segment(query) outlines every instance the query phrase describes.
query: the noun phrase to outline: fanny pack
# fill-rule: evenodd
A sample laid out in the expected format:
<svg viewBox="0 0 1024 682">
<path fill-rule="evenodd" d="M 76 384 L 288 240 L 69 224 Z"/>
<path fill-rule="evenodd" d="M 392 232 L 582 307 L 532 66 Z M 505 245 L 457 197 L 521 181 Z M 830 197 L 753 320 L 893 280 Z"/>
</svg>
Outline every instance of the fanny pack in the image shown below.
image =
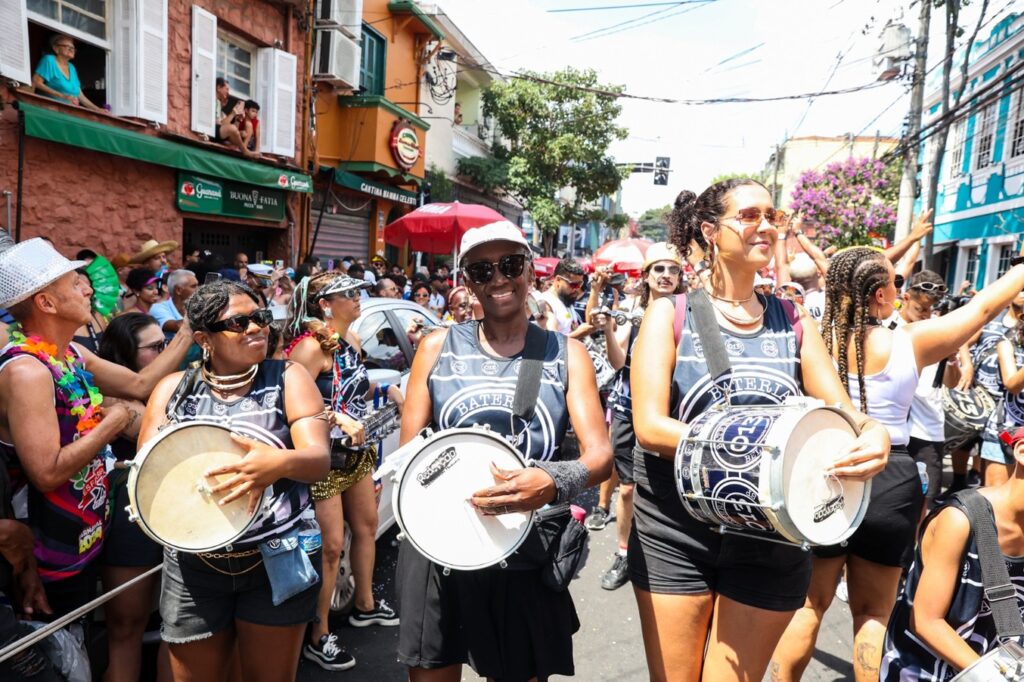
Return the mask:
<svg viewBox="0 0 1024 682">
<path fill-rule="evenodd" d="M 272 590 L 272 601 L 274 606 L 278 606 L 290 598 L 318 584 L 320 579 L 309 558 L 299 543 L 299 531 L 297 526 L 283 535 L 260 544 L 259 547 Z"/>
<path fill-rule="evenodd" d="M 585 526 L 573 517 L 568 504 L 544 508 L 535 512 L 533 528 L 519 549 L 505 561 L 505 570 L 540 570 L 542 582 L 549 589 L 559 592 L 564 591 L 581 568 L 588 553 L 589 545 L 589 533 Z"/>
</svg>

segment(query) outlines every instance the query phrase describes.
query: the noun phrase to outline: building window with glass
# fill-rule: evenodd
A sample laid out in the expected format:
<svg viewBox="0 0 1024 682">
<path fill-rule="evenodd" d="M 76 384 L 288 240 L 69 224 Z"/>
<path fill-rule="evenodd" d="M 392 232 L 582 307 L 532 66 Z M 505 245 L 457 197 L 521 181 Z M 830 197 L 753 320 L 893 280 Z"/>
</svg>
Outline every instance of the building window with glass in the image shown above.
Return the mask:
<svg viewBox="0 0 1024 682">
<path fill-rule="evenodd" d="M 1013 98 L 1013 106 L 1010 116 L 1012 123 L 1008 128 L 1009 134 L 1009 145 L 1011 159 L 1024 156 L 1024 86 L 1015 92 Z"/>
<path fill-rule="evenodd" d="M 234 36 L 221 32 L 218 36 L 217 76 L 225 79 L 228 83 L 231 94 L 242 99 L 253 99 L 254 67 L 254 48 Z"/>
<path fill-rule="evenodd" d="M 996 278 L 1002 277 L 1010 268 L 1010 262 L 1014 255 L 1014 249 L 1012 245 L 1005 245 L 1000 248 L 997 269 Z"/>
<path fill-rule="evenodd" d="M 965 141 L 965 127 L 966 119 L 962 118 L 953 123 L 951 127 L 950 142 L 950 149 L 948 173 L 948 177 L 951 179 L 957 178 L 963 174 L 963 160 Z"/>
<path fill-rule="evenodd" d="M 51 20 L 63 26 L 106 41 L 107 11 L 107 0 L 27 0 L 26 6 L 29 11 Z"/>
<path fill-rule="evenodd" d="M 977 271 L 979 252 L 977 247 L 967 248 L 964 252 L 965 262 L 964 279 L 973 286 L 975 282 Z"/>
<path fill-rule="evenodd" d="M 975 121 L 975 134 L 976 148 L 974 169 L 979 170 L 989 167 L 994 161 L 993 157 L 997 110 L 997 101 L 984 107 L 977 113 Z"/>
<path fill-rule="evenodd" d="M 360 84 L 364 91 L 363 94 L 372 95 L 383 95 L 386 69 L 386 38 L 364 23 L 362 29 L 362 50 L 360 72 Z"/>
</svg>

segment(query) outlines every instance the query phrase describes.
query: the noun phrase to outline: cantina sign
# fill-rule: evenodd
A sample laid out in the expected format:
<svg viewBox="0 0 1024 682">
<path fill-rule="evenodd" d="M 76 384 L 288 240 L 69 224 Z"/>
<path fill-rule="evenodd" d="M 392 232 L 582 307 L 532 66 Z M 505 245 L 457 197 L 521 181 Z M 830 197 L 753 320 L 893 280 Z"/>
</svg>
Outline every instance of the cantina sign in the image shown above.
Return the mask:
<svg viewBox="0 0 1024 682">
<path fill-rule="evenodd" d="M 414 167 L 421 155 L 420 143 L 418 134 L 409 122 L 405 120 L 397 120 L 392 128 L 389 145 L 394 159 L 400 168 L 407 171 Z"/>
<path fill-rule="evenodd" d="M 276 222 L 284 221 L 286 195 L 284 191 L 204 177 L 180 172 L 178 181 L 177 202 L 178 208 L 183 211 Z"/>
</svg>

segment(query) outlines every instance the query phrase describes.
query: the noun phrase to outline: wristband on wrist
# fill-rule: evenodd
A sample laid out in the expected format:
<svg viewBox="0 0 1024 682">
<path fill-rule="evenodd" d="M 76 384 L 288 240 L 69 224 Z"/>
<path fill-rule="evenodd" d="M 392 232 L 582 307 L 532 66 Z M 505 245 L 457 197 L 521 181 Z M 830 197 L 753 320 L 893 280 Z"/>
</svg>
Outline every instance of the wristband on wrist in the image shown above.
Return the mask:
<svg viewBox="0 0 1024 682">
<path fill-rule="evenodd" d="M 1018 256 L 1010 259 L 1009 263 L 1011 267 L 1017 265 L 1024 264 L 1024 256 Z"/>
<path fill-rule="evenodd" d="M 542 469 L 552 477 L 556 490 L 555 504 L 567 503 L 575 499 L 586 486 L 589 476 L 589 471 L 583 463 L 577 460 L 555 462 L 531 460 L 529 465 Z"/>
</svg>

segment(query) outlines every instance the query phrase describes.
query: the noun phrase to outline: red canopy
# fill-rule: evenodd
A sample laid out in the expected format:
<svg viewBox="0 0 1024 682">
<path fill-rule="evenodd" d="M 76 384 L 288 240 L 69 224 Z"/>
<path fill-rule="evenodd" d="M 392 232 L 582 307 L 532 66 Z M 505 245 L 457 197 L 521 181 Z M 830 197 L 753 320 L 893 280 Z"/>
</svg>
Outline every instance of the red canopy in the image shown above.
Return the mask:
<svg viewBox="0 0 1024 682">
<path fill-rule="evenodd" d="M 653 242 L 647 239 L 639 238 L 630 238 L 611 241 L 598 248 L 593 257 L 593 264 L 600 266 L 611 266 L 614 272 L 636 272 L 642 269 L 646 252 Z"/>
<path fill-rule="evenodd" d="M 554 271 L 561 259 L 554 257 L 540 257 L 534 259 L 533 262 L 536 274 L 541 277 L 549 277 L 554 274 Z"/>
<path fill-rule="evenodd" d="M 468 229 L 508 219 L 487 206 L 454 202 L 452 203 L 431 203 L 418 208 L 386 226 L 384 232 L 385 241 L 389 244 L 400 247 L 407 241 L 413 251 L 436 254 L 453 253 L 458 247 L 463 235 Z"/>
</svg>

